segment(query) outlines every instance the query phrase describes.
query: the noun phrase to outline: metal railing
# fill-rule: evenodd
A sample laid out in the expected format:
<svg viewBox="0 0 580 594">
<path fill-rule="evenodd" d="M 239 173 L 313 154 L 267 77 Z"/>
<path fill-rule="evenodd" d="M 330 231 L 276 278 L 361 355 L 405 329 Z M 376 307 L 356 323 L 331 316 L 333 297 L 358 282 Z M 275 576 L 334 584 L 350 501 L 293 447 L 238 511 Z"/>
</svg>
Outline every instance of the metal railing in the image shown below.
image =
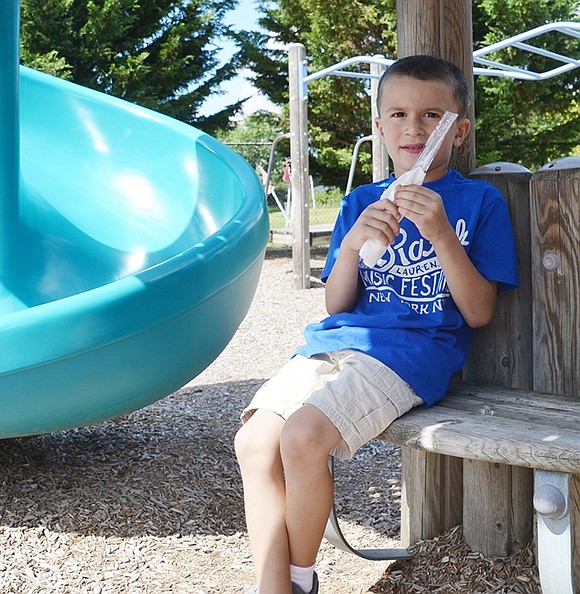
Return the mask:
<svg viewBox="0 0 580 594">
<path fill-rule="evenodd" d="M 558 32 L 564 35 L 580 39 L 580 22 L 557 22 L 543 25 L 493 44 L 473 52 L 473 60 L 475 64 L 480 64 L 485 67 L 474 66 L 474 75 L 480 75 L 502 77 L 526 80 L 544 80 L 557 76 L 574 69 L 580 67 L 580 56 L 576 58 L 547 50 L 524 42 L 551 32 Z M 380 78 L 380 74 L 375 74 L 371 72 L 350 70 L 353 66 L 374 64 L 386 67 L 390 66 L 394 60 L 378 56 L 362 55 L 349 58 L 311 74 L 304 74 L 303 79 L 302 98 L 307 98 L 307 86 L 310 82 L 326 76 L 336 76 L 365 79 Z M 562 65 L 542 72 L 537 72 L 520 67 L 502 63 L 498 61 L 486 59 L 484 56 L 509 48 L 513 47 L 529 53 L 538 54 L 562 63 Z"/>
</svg>

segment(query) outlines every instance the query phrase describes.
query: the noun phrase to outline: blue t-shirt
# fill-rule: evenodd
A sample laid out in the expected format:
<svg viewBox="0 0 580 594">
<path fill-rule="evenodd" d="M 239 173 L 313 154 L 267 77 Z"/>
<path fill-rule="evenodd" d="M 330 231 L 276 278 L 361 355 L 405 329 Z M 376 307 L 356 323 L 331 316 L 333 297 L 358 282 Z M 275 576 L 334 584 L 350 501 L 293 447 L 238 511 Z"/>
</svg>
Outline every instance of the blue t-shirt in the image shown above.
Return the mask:
<svg viewBox="0 0 580 594">
<path fill-rule="evenodd" d="M 384 363 L 404 379 L 429 406 L 445 396 L 451 378 L 463 365 L 471 344 L 472 332 L 451 297 L 443 271 L 431 243 L 422 237 L 414 223 L 405 218 L 401 222 L 400 234 L 373 268 L 366 267 L 361 261 L 359 265 L 360 288 L 357 303 L 352 311 L 331 315 L 318 323 L 307 326 L 305 332 L 306 344 L 296 352 L 308 357 L 319 353 L 348 349 L 364 352 Z M 515 288 L 519 283 L 513 231 L 505 200 L 496 188 L 485 182 L 468 179 L 450 169 L 445 176 L 425 185 L 441 196 L 449 220 L 471 261 L 483 277 L 497 282 L 499 291 Z M 322 280 L 327 279 L 335 262 L 343 239 L 364 209 L 378 198 L 394 179 L 392 175 L 388 180 L 359 187 L 344 198 L 333 233 Z"/>
</svg>

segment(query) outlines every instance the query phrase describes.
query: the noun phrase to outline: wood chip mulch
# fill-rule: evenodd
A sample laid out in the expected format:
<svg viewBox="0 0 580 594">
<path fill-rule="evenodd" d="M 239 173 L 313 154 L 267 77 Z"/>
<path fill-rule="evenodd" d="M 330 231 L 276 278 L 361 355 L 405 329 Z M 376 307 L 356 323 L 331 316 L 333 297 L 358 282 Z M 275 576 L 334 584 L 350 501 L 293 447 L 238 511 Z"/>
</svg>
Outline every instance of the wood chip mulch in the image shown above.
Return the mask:
<svg viewBox="0 0 580 594">
<path fill-rule="evenodd" d="M 410 549 L 414 556 L 411 561 L 397 561 L 390 565 L 381 579 L 369 591 L 373 593 L 390 594 L 452 594 L 459 593 L 482 594 L 541 594 L 533 551 L 531 545 L 507 558 L 486 558 L 480 553 L 472 552 L 463 539 L 460 526 L 456 526 L 442 535 L 426 541 L 418 542 Z"/>
</svg>

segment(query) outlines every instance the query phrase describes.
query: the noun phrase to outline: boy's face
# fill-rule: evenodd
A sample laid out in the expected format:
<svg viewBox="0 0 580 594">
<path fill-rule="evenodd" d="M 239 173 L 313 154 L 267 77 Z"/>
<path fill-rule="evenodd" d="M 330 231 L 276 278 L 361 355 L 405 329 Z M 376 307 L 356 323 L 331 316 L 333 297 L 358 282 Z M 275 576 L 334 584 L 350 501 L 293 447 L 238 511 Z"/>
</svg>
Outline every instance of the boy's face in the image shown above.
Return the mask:
<svg viewBox="0 0 580 594">
<path fill-rule="evenodd" d="M 376 122 L 385 145 L 394 165 L 394 172 L 396 177 L 411 169 L 415 163 L 428 138 L 446 111 L 457 113 L 459 108 L 448 85 L 438 81 L 424 81 L 405 76 L 395 76 L 384 83 L 380 104 L 380 112 Z M 453 146 L 460 146 L 470 129 L 469 120 L 457 118 L 445 138 L 427 173 L 425 181 L 433 181 L 446 174 Z"/>
</svg>

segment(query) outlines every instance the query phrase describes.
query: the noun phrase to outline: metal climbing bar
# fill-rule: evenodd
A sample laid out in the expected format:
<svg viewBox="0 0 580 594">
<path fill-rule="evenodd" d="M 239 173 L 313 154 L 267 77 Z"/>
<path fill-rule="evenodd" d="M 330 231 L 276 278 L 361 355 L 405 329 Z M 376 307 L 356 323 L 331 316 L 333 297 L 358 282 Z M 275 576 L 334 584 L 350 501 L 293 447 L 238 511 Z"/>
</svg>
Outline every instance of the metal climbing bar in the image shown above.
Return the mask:
<svg viewBox="0 0 580 594">
<path fill-rule="evenodd" d="M 557 22 L 546 24 L 509 38 L 503 41 L 492 44 L 473 53 L 475 63 L 491 66 L 493 68 L 474 68 L 474 74 L 484 75 L 499 76 L 524 80 L 545 80 L 572 70 L 580 66 L 580 56 L 576 58 L 563 55 L 523 42 L 554 31 L 575 38 L 580 38 L 580 23 L 574 22 Z M 520 50 L 541 55 L 563 63 L 563 65 L 541 72 L 535 72 L 520 67 L 516 67 L 489 60 L 483 57 L 506 48 L 514 47 Z"/>
<path fill-rule="evenodd" d="M 492 76 L 525 80 L 545 80 L 559 75 L 574 69 L 580 67 L 580 55 L 576 58 L 547 50 L 524 42 L 551 32 L 558 32 L 569 37 L 580 38 L 580 22 L 557 22 L 546 24 L 480 49 L 473 52 L 473 62 L 482 66 L 474 66 L 474 75 Z M 335 76 L 366 79 L 380 78 L 380 73 L 352 70 L 353 66 L 374 64 L 386 67 L 392 64 L 394 60 L 378 56 L 362 55 L 349 58 L 316 72 L 309 74 L 304 73 L 302 81 L 302 97 L 307 98 L 307 87 L 309 83 L 325 76 Z M 563 64 L 542 72 L 535 72 L 518 66 L 514 66 L 486 58 L 488 55 L 511 47 L 550 58 Z"/>
</svg>

